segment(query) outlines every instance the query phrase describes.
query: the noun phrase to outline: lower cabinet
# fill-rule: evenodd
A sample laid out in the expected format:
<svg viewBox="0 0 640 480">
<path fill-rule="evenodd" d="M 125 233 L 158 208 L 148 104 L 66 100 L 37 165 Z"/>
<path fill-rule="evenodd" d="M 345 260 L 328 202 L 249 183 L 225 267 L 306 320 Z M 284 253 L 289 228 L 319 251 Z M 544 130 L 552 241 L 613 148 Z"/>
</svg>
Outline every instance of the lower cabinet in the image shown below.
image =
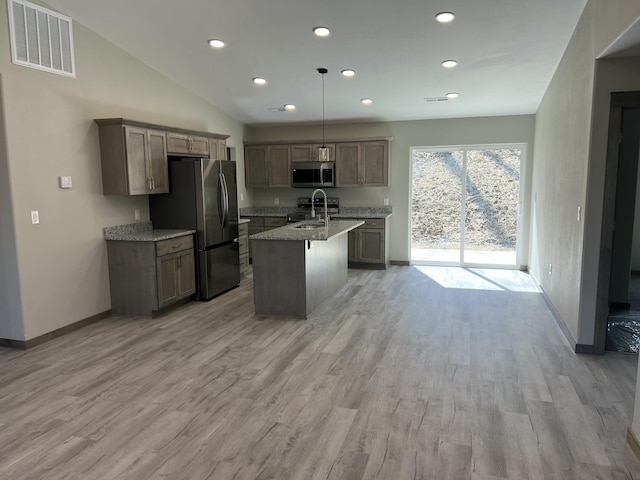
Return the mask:
<svg viewBox="0 0 640 480">
<path fill-rule="evenodd" d="M 388 232 L 385 219 L 359 219 L 365 222 L 363 225 L 349 232 L 348 243 L 348 262 L 350 268 L 373 268 L 386 269 L 388 264 L 388 241 L 387 236 Z"/>
<path fill-rule="evenodd" d="M 274 217 L 252 216 L 250 217 L 245 217 L 250 219 L 250 222 L 248 226 L 248 236 L 259 233 L 286 225 L 287 223 L 286 217 Z M 252 259 L 251 252 L 251 241 L 249 237 L 248 254 L 250 264 Z"/>
<path fill-rule="evenodd" d="M 196 289 L 195 283 L 194 252 L 191 250 L 163 256 L 157 258 L 157 278 L 158 300 L 158 308 L 162 308 L 176 301 L 191 295 L 195 293 Z"/>
<path fill-rule="evenodd" d="M 238 239 L 239 245 L 239 259 L 241 274 L 243 276 L 247 274 L 249 270 L 249 225 L 246 223 L 238 225 L 239 235 Z"/>
<path fill-rule="evenodd" d="M 113 315 L 134 316 L 151 316 L 158 311 L 192 295 L 196 292 L 194 244 L 192 235 L 157 241 L 107 241 L 112 310 Z"/>
</svg>

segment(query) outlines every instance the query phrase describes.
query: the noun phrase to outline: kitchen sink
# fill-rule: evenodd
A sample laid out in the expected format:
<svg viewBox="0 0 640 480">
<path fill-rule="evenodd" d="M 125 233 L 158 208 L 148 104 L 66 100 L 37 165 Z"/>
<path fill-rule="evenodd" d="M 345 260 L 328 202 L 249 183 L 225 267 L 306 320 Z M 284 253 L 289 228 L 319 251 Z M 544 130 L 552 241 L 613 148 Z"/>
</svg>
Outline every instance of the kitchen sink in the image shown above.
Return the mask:
<svg viewBox="0 0 640 480">
<path fill-rule="evenodd" d="M 325 224 L 323 223 L 305 223 L 307 224 L 303 224 L 295 226 L 294 228 L 299 229 L 303 229 L 310 230 L 320 228 L 325 226 Z"/>
</svg>

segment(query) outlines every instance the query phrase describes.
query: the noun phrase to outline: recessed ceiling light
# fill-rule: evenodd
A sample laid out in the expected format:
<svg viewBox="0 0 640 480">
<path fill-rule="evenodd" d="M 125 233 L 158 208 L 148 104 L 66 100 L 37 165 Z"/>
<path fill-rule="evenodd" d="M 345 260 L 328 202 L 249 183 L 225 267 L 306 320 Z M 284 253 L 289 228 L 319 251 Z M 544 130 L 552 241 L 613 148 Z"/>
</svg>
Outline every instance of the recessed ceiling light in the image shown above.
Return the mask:
<svg viewBox="0 0 640 480">
<path fill-rule="evenodd" d="M 321 37 L 325 37 L 330 35 L 330 31 L 328 27 L 318 26 L 313 29 L 313 31 L 317 36 Z"/>
<path fill-rule="evenodd" d="M 221 48 L 225 46 L 225 44 L 222 40 L 216 39 L 210 39 L 209 41 L 208 39 L 208 44 L 212 47 L 217 48 Z"/>
<path fill-rule="evenodd" d="M 260 77 L 254 77 L 252 80 L 254 84 L 258 85 L 262 85 L 266 84 L 266 80 L 264 78 Z"/>
<path fill-rule="evenodd" d="M 456 66 L 457 66 L 458 62 L 455 60 L 446 60 L 442 62 L 442 66 L 446 68 L 452 68 Z"/>
<path fill-rule="evenodd" d="M 292 104 L 285 104 L 284 106 L 285 110 L 290 111 L 295 110 L 296 108 L 296 106 Z"/>
<path fill-rule="evenodd" d="M 352 69 L 345 69 L 341 71 L 342 75 L 346 77 L 352 77 L 355 75 L 355 71 Z"/>
<path fill-rule="evenodd" d="M 451 12 L 439 12 L 435 17 L 438 22 L 443 23 L 448 23 L 454 20 L 455 16 L 456 15 Z"/>
<path fill-rule="evenodd" d="M 363 98 L 362 100 L 361 98 L 361 103 L 367 105 L 369 105 L 373 103 L 373 100 L 370 98 Z"/>
<path fill-rule="evenodd" d="M 449 99 L 455 99 L 459 97 L 459 93 L 455 92 L 450 92 L 446 94 L 446 97 Z"/>
</svg>

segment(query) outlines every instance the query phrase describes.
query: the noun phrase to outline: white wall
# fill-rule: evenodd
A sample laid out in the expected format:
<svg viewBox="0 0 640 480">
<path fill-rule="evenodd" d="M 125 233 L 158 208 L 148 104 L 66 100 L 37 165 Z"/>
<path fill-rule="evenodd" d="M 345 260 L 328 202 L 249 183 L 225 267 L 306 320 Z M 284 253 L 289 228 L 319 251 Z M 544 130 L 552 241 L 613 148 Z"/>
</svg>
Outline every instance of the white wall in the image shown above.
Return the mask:
<svg viewBox="0 0 640 480">
<path fill-rule="evenodd" d="M 594 324 L 603 188 L 609 101 L 609 92 L 619 89 L 638 89 L 632 60 L 604 61 L 597 87 L 595 73 L 596 57 L 618 37 L 640 14 L 640 3 L 623 0 L 590 0 L 586 7 L 563 57 L 542 101 L 536 116 L 536 134 L 532 189 L 533 199 L 532 212 L 530 269 L 554 306 L 564 324 L 578 344 L 592 345 L 594 340 Z M 577 222 L 578 206 L 582 208 L 583 222 Z M 553 266 L 551 276 L 548 272 L 549 264 Z M 614 70 L 623 77 L 612 75 Z"/>
<path fill-rule="evenodd" d="M 126 197 L 102 195 L 98 137 L 94 118 L 121 117 L 165 125 L 231 135 L 227 144 L 237 147 L 238 161 L 243 162 L 243 125 L 77 23 L 74 26 L 77 78 L 72 79 L 10 64 L 6 10 L 0 7 L 0 21 L 3 31 L 0 37 L 0 69 L 3 73 L 1 89 L 6 138 L 6 156 L 0 151 L 0 193 L 3 197 L 0 209 L 0 257 L 3 261 L 3 273 L 0 279 L 0 314 L 3 318 L 0 327 L 0 338 L 27 340 L 111 309 L 105 243 L 102 237 L 102 227 L 134 222 L 134 209 L 140 208 L 143 220 L 148 218 L 147 196 Z M 57 185 L 58 175 L 72 175 L 74 187 L 70 190 L 60 190 Z M 39 210 L 41 223 L 35 226 L 30 223 L 30 210 Z M 239 168 L 240 185 L 244 185 L 243 169 Z M 7 177 L 11 189 L 4 189 Z M 11 267 L 12 256 L 18 269 Z M 251 200 L 245 195 L 246 205 Z"/>
<path fill-rule="evenodd" d="M 415 121 L 353 124 L 327 124 L 324 135 L 328 139 L 341 139 L 386 136 L 392 136 L 390 155 L 390 187 L 340 188 L 331 191 L 331 195 L 339 197 L 342 206 L 383 206 L 383 198 L 388 197 L 394 213 L 390 220 L 390 258 L 394 261 L 409 261 L 409 239 L 411 147 L 462 145 L 477 144 L 528 143 L 527 162 L 530 172 L 525 172 L 523 184 L 526 201 L 524 207 L 523 226 L 524 252 L 528 250 L 529 200 L 530 196 L 527 179 L 530 178 L 531 159 L 533 153 L 534 115 L 517 116 Z M 248 130 L 246 139 L 254 141 L 293 140 L 308 140 L 322 138 L 320 125 L 293 126 L 253 128 Z M 311 190 L 299 189 L 256 189 L 252 192 L 254 205 L 274 205 L 274 198 L 278 197 L 281 205 L 295 206 L 297 197 L 311 194 Z"/>
</svg>

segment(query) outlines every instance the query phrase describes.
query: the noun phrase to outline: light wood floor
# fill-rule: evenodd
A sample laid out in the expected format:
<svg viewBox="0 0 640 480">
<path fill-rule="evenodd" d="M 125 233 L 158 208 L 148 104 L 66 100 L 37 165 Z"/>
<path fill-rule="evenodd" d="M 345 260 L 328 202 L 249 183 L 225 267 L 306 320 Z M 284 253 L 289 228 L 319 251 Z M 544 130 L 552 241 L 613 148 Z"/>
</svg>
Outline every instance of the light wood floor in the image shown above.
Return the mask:
<svg viewBox="0 0 640 480">
<path fill-rule="evenodd" d="M 25 352 L 0 348 L 0 479 L 21 479 L 279 479 L 640 479 L 640 465 L 625 442 L 626 429 L 631 423 L 637 359 L 630 355 L 580 356 L 573 354 L 529 278 L 520 272 L 506 273 L 392 266 L 388 271 L 350 271 L 348 286 L 307 320 L 254 317 L 250 278 L 237 289 L 207 303 L 192 303 L 156 320 L 110 318 Z"/>
</svg>

